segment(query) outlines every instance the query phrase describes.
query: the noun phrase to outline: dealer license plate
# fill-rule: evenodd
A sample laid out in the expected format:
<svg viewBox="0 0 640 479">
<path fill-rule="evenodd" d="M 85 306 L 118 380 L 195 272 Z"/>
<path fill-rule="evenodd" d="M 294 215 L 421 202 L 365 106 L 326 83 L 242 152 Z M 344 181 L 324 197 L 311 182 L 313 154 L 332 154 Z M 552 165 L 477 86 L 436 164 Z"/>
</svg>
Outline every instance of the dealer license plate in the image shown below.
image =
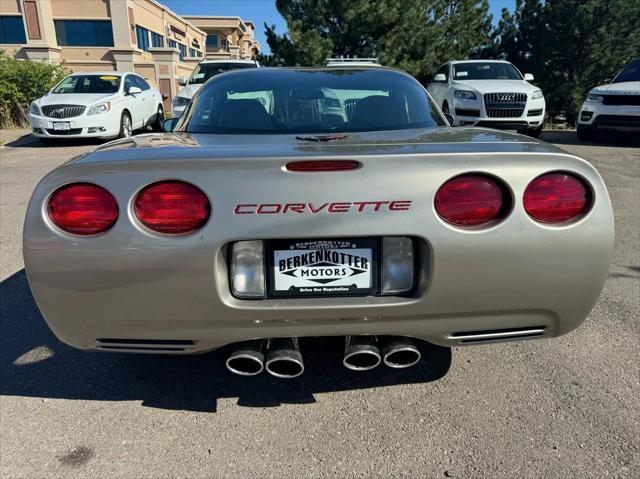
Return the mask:
<svg viewBox="0 0 640 479">
<path fill-rule="evenodd" d="M 53 125 L 53 129 L 56 130 L 62 130 L 67 131 L 65 130 L 70 130 L 70 123 L 68 122 L 54 122 Z"/>
<path fill-rule="evenodd" d="M 376 289 L 378 240 L 370 238 L 352 239 L 304 240 L 279 240 L 268 243 L 272 260 L 270 266 L 270 296 L 322 296 L 345 295 L 370 295 Z"/>
</svg>

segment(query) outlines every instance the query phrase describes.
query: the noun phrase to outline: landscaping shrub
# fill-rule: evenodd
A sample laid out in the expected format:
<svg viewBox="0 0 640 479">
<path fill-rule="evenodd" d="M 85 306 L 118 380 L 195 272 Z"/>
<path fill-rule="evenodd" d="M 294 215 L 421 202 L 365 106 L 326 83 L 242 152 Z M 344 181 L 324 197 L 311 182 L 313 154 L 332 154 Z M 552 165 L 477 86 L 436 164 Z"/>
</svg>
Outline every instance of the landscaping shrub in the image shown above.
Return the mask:
<svg viewBox="0 0 640 479">
<path fill-rule="evenodd" d="M 27 111 L 31 102 L 47 93 L 53 86 L 68 74 L 61 66 L 37 62 L 16 59 L 8 55 L 0 49 L 0 128 L 5 128 L 13 126 L 25 126 L 27 122 Z"/>
</svg>

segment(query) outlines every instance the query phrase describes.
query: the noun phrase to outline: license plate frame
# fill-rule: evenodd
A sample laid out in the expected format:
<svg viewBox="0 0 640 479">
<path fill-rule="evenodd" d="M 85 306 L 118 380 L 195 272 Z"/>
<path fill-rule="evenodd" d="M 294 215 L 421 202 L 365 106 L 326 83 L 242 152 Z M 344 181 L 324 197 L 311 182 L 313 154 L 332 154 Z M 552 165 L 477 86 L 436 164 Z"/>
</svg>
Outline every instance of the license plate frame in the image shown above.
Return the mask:
<svg viewBox="0 0 640 479">
<path fill-rule="evenodd" d="M 266 241 L 265 254 L 265 262 L 267 270 L 267 297 L 288 298 L 326 297 L 371 296 L 379 293 L 379 287 L 381 243 L 379 238 L 365 237 L 356 237 L 352 238 L 334 238 L 288 239 Z M 320 278 L 326 281 L 327 277 L 302 280 L 299 276 L 302 270 L 322 269 L 326 272 L 328 268 L 348 269 L 346 276 L 341 273 L 338 280 L 317 282 Z M 280 271 L 280 261 L 290 257 L 291 261 L 284 271 L 294 271 L 300 281 L 288 280 L 298 284 L 289 289 L 282 289 L 283 284 L 286 284 Z M 329 255 L 335 259 L 333 252 L 339 253 L 339 262 L 325 261 L 324 251 L 329 251 Z M 292 266 L 295 261 L 294 256 L 300 256 L 300 261 L 304 263 L 303 256 L 311 263 L 304 265 Z M 347 277 L 359 276 L 365 274 L 349 286 L 345 282 Z M 321 259 L 314 255 L 306 256 L 315 251 L 323 251 Z M 323 263 L 333 263 L 328 265 Z"/>
<path fill-rule="evenodd" d="M 71 130 L 71 127 L 70 122 L 53 122 L 53 129 L 56 131 L 67 131 Z"/>
</svg>

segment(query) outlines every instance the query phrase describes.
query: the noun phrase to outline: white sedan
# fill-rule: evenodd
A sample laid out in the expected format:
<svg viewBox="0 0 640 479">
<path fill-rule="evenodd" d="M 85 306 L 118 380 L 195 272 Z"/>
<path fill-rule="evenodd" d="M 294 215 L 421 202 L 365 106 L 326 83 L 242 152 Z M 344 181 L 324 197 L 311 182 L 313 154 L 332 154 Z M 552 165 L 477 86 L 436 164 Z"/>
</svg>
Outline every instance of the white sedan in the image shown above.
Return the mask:
<svg viewBox="0 0 640 479">
<path fill-rule="evenodd" d="M 529 74 L 522 75 L 511 63 L 501 60 L 467 60 L 463 61 L 451 61 L 441 66 L 427 89 L 444 113 L 450 114 L 454 119 L 454 126 L 479 126 L 515 130 L 528 135 L 537 137 L 542 129 L 546 105 L 542 91 L 530 83 L 534 77 Z"/>
<path fill-rule="evenodd" d="M 68 76 L 43 97 L 32 102 L 29 108 L 28 116 L 33 135 L 45 141 L 51 139 L 96 137 L 105 139 L 131 136 L 133 131 L 151 125 L 160 132 L 164 115 L 162 96 L 158 89 L 152 87 L 142 78 L 134 73 L 124 72 L 84 72 Z"/>
</svg>

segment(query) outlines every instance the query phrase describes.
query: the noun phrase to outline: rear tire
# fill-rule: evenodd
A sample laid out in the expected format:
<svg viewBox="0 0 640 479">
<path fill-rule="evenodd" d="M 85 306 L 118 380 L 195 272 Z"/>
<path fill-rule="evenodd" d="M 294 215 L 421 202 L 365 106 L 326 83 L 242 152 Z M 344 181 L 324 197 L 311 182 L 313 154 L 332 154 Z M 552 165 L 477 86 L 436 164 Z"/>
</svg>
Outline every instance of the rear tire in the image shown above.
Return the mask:
<svg viewBox="0 0 640 479">
<path fill-rule="evenodd" d="M 132 121 L 130 114 L 126 111 L 124 111 L 121 116 L 120 129 L 118 136 L 118 138 L 127 138 L 131 137 L 133 132 Z"/>
<path fill-rule="evenodd" d="M 153 131 L 160 132 L 164 131 L 163 127 L 164 117 L 164 110 L 162 105 L 158 105 L 158 107 L 155 119 L 152 125 L 152 127 Z"/>
<path fill-rule="evenodd" d="M 577 136 L 579 140 L 584 141 L 589 141 L 593 140 L 595 136 L 592 128 L 588 126 L 582 126 L 578 124 L 577 129 Z"/>
</svg>

